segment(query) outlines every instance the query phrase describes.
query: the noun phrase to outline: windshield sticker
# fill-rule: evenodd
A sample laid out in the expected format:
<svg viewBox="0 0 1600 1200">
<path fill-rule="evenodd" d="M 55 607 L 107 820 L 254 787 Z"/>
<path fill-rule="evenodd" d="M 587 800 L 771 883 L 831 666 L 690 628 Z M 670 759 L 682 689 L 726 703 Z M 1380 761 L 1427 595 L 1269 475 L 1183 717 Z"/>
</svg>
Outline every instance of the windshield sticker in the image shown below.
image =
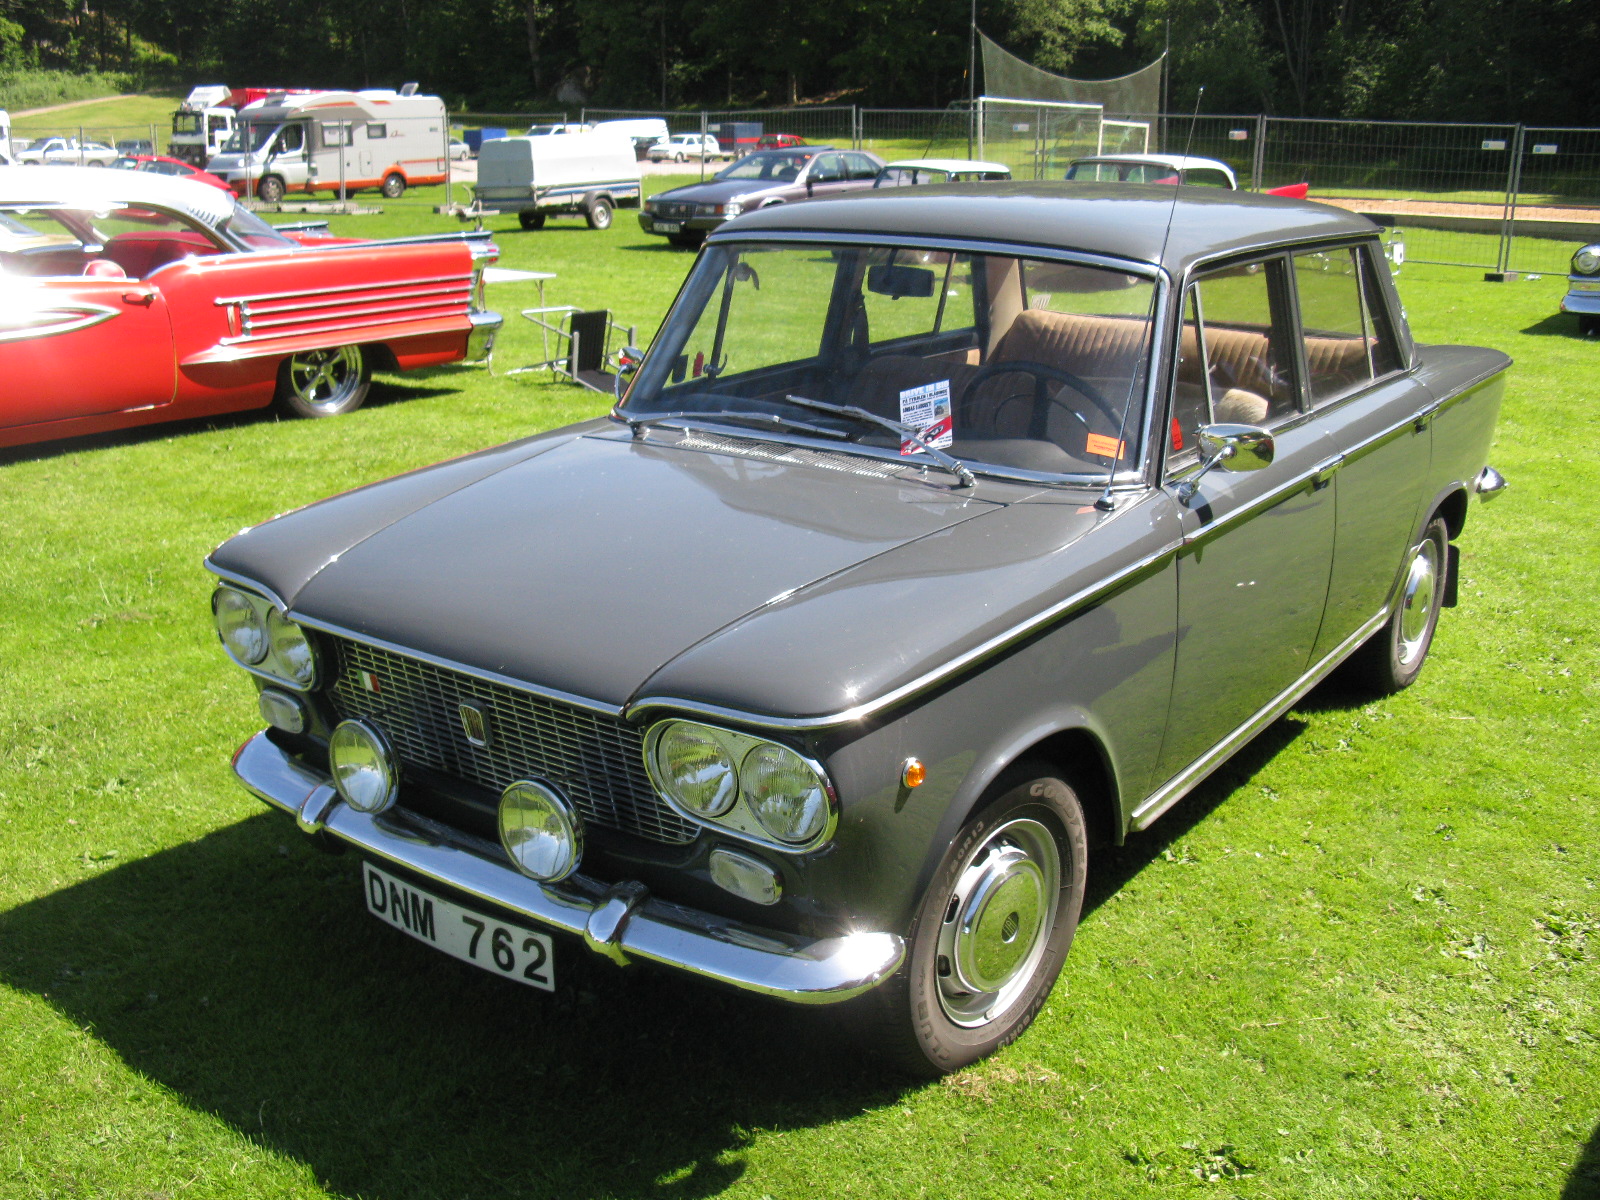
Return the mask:
<svg viewBox="0 0 1600 1200">
<path fill-rule="evenodd" d="M 1091 455 L 1120 459 L 1124 456 L 1125 444 L 1118 439 L 1099 434 L 1089 433 L 1086 439 L 1086 451 Z"/>
<path fill-rule="evenodd" d="M 901 423 L 917 430 L 928 445 L 943 449 L 953 444 L 953 423 L 950 393 L 950 381 L 946 379 L 913 388 L 902 390 L 899 394 Z M 917 453 L 921 448 L 916 441 L 908 438 L 902 441 L 901 455 Z"/>
</svg>

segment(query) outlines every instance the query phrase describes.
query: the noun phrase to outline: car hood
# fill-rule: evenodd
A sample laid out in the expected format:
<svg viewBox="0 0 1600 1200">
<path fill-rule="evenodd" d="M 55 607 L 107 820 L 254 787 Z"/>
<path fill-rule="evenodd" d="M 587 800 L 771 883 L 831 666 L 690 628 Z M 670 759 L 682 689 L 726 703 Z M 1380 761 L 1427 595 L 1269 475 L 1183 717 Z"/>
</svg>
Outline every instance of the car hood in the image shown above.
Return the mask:
<svg viewBox="0 0 1600 1200">
<path fill-rule="evenodd" d="M 714 203 L 725 203 L 733 199 L 761 195 L 782 190 L 793 185 L 771 181 L 749 180 L 732 180 L 726 181 L 712 180 L 704 183 L 684 186 L 659 193 L 652 197 L 652 201 L 689 202 L 705 204 Z"/>
<path fill-rule="evenodd" d="M 620 708 L 669 663 L 699 645 L 864 564 L 1003 509 L 1027 489 L 991 484 L 995 499 L 952 490 L 943 476 L 866 458 L 786 452 L 784 462 L 746 454 L 761 441 L 710 440 L 661 431 L 656 440 L 635 441 L 604 420 L 400 476 L 271 520 L 226 542 L 210 556 L 214 571 L 265 587 L 306 623 Z M 790 655 L 827 658 L 826 646 L 787 648 Z M 900 619 L 886 612 L 885 637 L 897 637 Z M 760 671 L 746 681 L 759 694 Z"/>
</svg>

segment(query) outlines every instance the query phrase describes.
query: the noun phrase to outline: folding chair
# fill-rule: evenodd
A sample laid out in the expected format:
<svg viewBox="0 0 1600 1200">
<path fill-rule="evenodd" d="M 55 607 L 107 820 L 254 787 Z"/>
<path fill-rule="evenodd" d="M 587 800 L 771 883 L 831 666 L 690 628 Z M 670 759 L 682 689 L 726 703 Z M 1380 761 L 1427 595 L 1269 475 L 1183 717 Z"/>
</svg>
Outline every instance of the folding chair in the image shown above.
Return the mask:
<svg viewBox="0 0 1600 1200">
<path fill-rule="evenodd" d="M 611 330 L 617 330 L 628 335 L 624 345 L 634 345 L 637 327 L 622 325 L 613 321 L 609 310 L 584 311 L 570 305 L 523 309 L 522 316 L 542 328 L 547 354 L 549 335 L 567 340 L 567 353 L 509 371 L 508 375 L 545 369 L 595 391 L 611 395 L 614 387 L 617 356 L 609 346 Z M 565 327 L 546 318 L 565 315 Z"/>
</svg>

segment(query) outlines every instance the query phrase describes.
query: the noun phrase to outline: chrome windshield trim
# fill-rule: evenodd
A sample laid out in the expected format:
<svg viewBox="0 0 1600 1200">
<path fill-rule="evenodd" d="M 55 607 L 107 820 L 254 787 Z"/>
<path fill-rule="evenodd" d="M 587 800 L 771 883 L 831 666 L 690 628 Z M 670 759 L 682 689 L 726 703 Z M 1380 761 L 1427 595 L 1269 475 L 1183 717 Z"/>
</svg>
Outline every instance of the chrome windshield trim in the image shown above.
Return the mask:
<svg viewBox="0 0 1600 1200">
<path fill-rule="evenodd" d="M 809 717 L 783 717 L 666 696 L 648 695 L 625 704 L 622 717 L 633 721 L 646 711 L 663 709 L 770 730 L 797 732 L 821 730 L 859 722 L 930 689 L 1001 652 L 1052 624 L 1062 621 L 1174 558 L 1180 546 L 1174 543 L 1139 560 L 1106 579 L 1070 595 L 1020 623 L 881 696 L 839 712 Z"/>
</svg>

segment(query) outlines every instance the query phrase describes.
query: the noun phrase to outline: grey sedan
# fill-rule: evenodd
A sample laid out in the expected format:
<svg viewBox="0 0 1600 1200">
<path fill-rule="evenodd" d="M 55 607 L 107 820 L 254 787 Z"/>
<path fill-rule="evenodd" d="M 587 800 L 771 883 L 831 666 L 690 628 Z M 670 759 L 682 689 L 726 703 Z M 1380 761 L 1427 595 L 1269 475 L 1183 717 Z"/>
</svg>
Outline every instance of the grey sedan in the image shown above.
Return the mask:
<svg viewBox="0 0 1600 1200">
<path fill-rule="evenodd" d="M 1338 208 L 1238 193 L 1123 184 L 1025 183 L 889 189 L 754 212 L 713 233 L 614 413 L 389 480 L 262 523 L 212 553 L 221 644 L 252 681 L 267 728 L 240 747 L 233 767 L 246 787 L 324 843 L 357 849 L 372 917 L 449 955 L 535 988 L 561 988 L 569 955 L 654 964 L 795 1004 L 833 1005 L 871 1046 L 918 1075 L 956 1070 L 1022 1035 L 1062 971 L 1097 854 L 1153 822 L 1337 667 L 1381 695 L 1419 680 L 1444 611 L 1456 602 L 1457 541 L 1504 482 L 1485 462 L 1510 360 L 1496 350 L 1414 344 L 1371 222 Z"/>
<path fill-rule="evenodd" d="M 645 232 L 664 236 L 677 245 L 698 245 L 709 231 L 743 212 L 872 187 L 884 163 L 875 155 L 862 151 L 843 151 L 830 146 L 805 146 L 755 152 L 730 165 L 709 181 L 661 192 L 644 203 L 638 219 Z"/>
</svg>

